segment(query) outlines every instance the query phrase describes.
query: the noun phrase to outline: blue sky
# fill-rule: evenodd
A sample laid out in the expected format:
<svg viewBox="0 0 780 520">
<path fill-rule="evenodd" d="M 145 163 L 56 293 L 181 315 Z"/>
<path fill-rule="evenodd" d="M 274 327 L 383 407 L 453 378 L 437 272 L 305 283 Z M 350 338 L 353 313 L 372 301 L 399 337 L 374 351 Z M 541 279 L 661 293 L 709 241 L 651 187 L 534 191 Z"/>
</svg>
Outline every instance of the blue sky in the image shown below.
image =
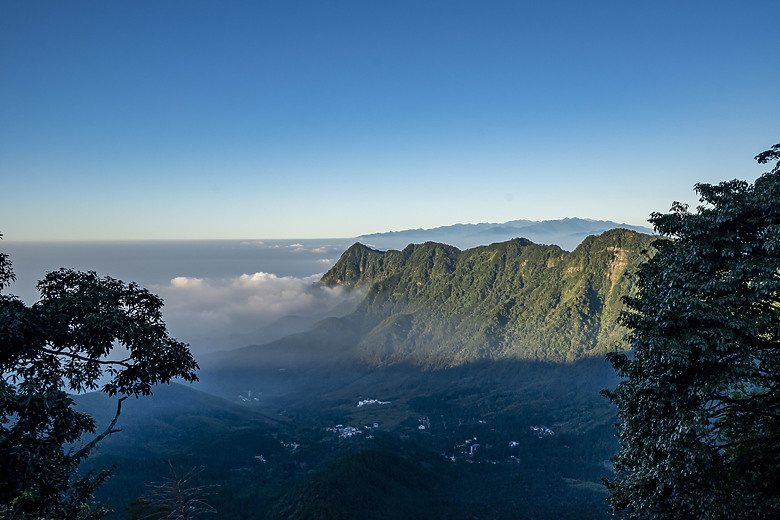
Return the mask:
<svg viewBox="0 0 780 520">
<path fill-rule="evenodd" d="M 767 168 L 755 164 L 752 157 L 780 140 L 780 68 L 773 62 L 780 43 L 775 21 L 777 2 L 549 1 L 280 1 L 0 2 L 0 178 L 2 182 L 0 229 L 8 240 L 77 240 L 348 237 L 366 233 L 471 222 L 588 217 L 643 225 L 651 211 L 667 211 L 674 200 L 694 202 L 693 184 L 739 178 L 753 180 Z"/>
</svg>

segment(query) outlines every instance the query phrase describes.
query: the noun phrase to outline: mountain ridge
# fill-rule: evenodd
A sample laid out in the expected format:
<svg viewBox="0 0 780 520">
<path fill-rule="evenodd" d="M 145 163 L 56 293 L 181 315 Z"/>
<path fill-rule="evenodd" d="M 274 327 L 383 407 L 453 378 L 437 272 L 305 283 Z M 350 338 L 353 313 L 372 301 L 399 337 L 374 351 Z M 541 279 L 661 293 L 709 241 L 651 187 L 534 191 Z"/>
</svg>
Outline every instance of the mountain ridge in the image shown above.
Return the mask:
<svg viewBox="0 0 780 520">
<path fill-rule="evenodd" d="M 516 239 L 462 251 L 452 246 L 430 242 L 409 245 L 402 250 L 378 251 L 358 243 L 349 248 L 320 282 L 327 286 L 342 286 L 367 290 L 367 295 L 356 311 L 368 325 L 355 350 L 364 362 L 379 365 L 407 362 L 442 368 L 481 359 L 508 358 L 565 361 L 601 354 L 621 342 L 622 332 L 615 320 L 622 309 L 622 299 L 634 286 L 624 273 L 642 262 L 642 253 L 655 238 L 624 229 L 616 229 L 586 239 L 571 253 L 553 245 L 538 245 L 526 239 Z"/>
</svg>

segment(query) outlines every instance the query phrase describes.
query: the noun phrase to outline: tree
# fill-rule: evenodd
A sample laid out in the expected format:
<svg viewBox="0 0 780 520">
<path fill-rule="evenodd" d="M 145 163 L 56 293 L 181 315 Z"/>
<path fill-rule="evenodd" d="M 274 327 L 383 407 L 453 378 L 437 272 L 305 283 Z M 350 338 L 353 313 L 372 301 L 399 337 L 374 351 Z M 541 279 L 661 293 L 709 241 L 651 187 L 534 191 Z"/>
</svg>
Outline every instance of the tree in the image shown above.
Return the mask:
<svg viewBox="0 0 780 520">
<path fill-rule="evenodd" d="M 611 352 L 607 357 L 623 379 L 613 392 L 602 392 L 618 406 L 620 451 L 613 459 L 615 476 L 607 484 L 611 509 L 624 519 L 697 519 L 780 518 L 780 161 L 776 167 L 751 184 L 739 180 L 695 186 L 702 203 L 693 214 L 683 204 L 675 203 L 668 214 L 653 213 L 650 220 L 662 237 L 653 243 L 649 260 L 637 269 L 637 295 L 626 299 L 628 311 L 619 318 L 627 328 L 632 353 Z M 763 163 L 780 158 L 780 144 L 755 158 Z"/>
<path fill-rule="evenodd" d="M 162 300 L 145 289 L 94 273 L 62 269 L 48 274 L 37 284 L 41 300 L 29 306 L 13 295 L 0 294 L 0 519 L 95 519 L 103 517 L 109 509 L 91 498 L 110 471 L 78 475 L 77 468 L 101 439 L 115 432 L 122 402 L 128 396 L 150 395 L 154 385 L 168 382 L 178 377 L 190 382 L 196 380 L 197 365 L 186 345 L 168 336 L 161 314 Z M 85 433 L 95 434 L 96 426 L 92 418 L 75 410 L 70 392 L 78 393 L 98 389 L 118 398 L 115 417 L 107 429 L 87 442 L 81 440 Z M 7 255 L 0 253 L 0 290 L 15 279 Z"/>
<path fill-rule="evenodd" d="M 216 513 L 215 509 L 208 503 L 207 499 L 212 493 L 213 486 L 195 484 L 202 468 L 192 469 L 183 474 L 176 472 L 169 460 L 170 477 L 160 482 L 154 482 L 149 485 L 150 490 L 146 500 L 154 512 L 145 517 L 149 520 L 188 520 Z"/>
</svg>

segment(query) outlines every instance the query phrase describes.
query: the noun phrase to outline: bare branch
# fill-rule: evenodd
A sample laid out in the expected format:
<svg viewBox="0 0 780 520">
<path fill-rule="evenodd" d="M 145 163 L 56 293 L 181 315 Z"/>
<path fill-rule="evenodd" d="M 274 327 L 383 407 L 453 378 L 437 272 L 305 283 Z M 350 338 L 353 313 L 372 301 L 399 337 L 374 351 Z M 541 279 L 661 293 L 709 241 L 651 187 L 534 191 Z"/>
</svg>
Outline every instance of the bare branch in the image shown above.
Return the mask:
<svg viewBox="0 0 780 520">
<path fill-rule="evenodd" d="M 121 412 L 121 404 L 127 397 L 127 396 L 120 398 L 117 402 L 117 407 L 115 415 L 108 427 L 98 436 L 70 457 L 73 460 L 79 460 L 87 457 L 96 444 L 109 435 L 121 431 L 121 429 L 113 429 Z"/>
<path fill-rule="evenodd" d="M 154 482 L 148 485 L 150 491 L 147 498 L 152 505 L 158 508 L 159 512 L 148 515 L 148 519 L 157 518 L 169 520 L 190 520 L 203 515 L 214 514 L 218 511 L 207 502 L 207 497 L 213 495 L 212 490 L 217 486 L 211 485 L 196 486 L 192 483 L 204 468 L 194 468 L 181 475 L 176 472 L 169 460 L 169 466 L 171 477 L 161 482 Z"/>
</svg>

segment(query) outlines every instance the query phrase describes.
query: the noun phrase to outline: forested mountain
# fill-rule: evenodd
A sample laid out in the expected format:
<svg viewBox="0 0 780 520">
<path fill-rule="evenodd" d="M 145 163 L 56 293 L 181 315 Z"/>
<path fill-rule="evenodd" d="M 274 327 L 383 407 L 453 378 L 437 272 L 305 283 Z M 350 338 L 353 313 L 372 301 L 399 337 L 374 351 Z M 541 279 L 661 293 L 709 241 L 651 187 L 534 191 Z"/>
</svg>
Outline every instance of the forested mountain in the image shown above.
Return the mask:
<svg viewBox="0 0 780 520">
<path fill-rule="evenodd" d="M 623 307 L 622 298 L 633 290 L 629 272 L 645 259 L 644 252 L 655 237 L 623 229 L 617 229 L 586 239 L 573 253 L 557 247 L 534 244 L 523 238 L 462 251 L 454 247 L 438 243 L 412 244 L 402 250 L 378 251 L 358 243 L 349 248 L 319 282 L 327 286 L 339 285 L 367 293 L 354 312 L 344 317 L 326 319 L 304 333 L 292 335 L 264 345 L 251 346 L 219 354 L 207 360 L 207 365 L 220 370 L 249 371 L 261 368 L 346 363 L 375 368 L 407 363 L 426 369 L 442 369 L 481 361 L 500 360 L 527 360 L 551 362 L 568 362 L 601 354 L 620 345 L 623 332 L 614 321 Z"/>
<path fill-rule="evenodd" d="M 354 353 L 366 363 L 375 366 L 406 362 L 437 369 L 485 359 L 526 359 L 552 361 L 568 361 L 595 354 L 602 354 L 620 342 L 622 334 L 614 320 L 623 307 L 621 298 L 631 291 L 631 279 L 623 275 L 638 264 L 653 237 L 628 230 L 618 229 L 587 238 L 573 253 L 554 246 L 536 245 L 523 238 L 462 251 L 447 245 L 432 243 L 408 246 L 401 251 L 376 251 L 358 243 L 351 247 L 322 279 L 322 284 L 367 289 L 367 296 L 351 318 L 360 322 L 362 331 Z"/>
</svg>

